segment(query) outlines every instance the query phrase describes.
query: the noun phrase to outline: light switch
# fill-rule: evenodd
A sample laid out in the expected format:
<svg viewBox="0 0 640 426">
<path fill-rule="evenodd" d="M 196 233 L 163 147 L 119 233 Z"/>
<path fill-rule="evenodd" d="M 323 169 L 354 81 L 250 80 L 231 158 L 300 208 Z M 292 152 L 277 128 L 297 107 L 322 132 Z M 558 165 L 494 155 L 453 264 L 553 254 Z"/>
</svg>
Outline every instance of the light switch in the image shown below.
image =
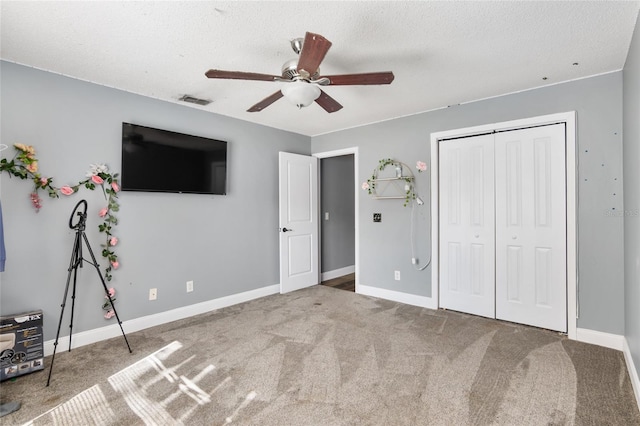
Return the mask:
<svg viewBox="0 0 640 426">
<path fill-rule="evenodd" d="M 329 219 L 329 212 L 325 212 L 325 218 L 324 218 L 327 222 Z"/>
</svg>

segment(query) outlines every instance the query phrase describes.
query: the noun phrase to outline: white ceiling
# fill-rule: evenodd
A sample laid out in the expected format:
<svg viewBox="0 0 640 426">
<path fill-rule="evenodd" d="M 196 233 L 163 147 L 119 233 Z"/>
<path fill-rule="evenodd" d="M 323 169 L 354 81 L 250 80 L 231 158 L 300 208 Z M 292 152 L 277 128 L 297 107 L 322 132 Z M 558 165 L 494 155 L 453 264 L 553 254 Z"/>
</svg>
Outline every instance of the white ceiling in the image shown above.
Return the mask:
<svg viewBox="0 0 640 426">
<path fill-rule="evenodd" d="M 237 1 L 97 1 L 45 2 L 1 1 L 1 59 L 172 102 L 185 94 L 214 101 L 207 106 L 183 105 L 310 136 L 458 104 L 623 69 L 640 5 L 640 1 L 527 1 L 473 1 L 356 1 L 346 2 L 312 1 L 243 2 Z M 304 36 L 306 31 L 318 33 L 334 43 L 321 65 L 321 75 L 383 71 L 394 71 L 395 81 L 389 86 L 332 86 L 323 89 L 345 107 L 331 115 L 315 104 L 299 110 L 283 98 L 261 112 L 247 113 L 248 108 L 279 89 L 283 83 L 208 79 L 203 74 L 211 68 L 279 75 L 283 63 L 296 57 L 288 40 Z"/>
</svg>

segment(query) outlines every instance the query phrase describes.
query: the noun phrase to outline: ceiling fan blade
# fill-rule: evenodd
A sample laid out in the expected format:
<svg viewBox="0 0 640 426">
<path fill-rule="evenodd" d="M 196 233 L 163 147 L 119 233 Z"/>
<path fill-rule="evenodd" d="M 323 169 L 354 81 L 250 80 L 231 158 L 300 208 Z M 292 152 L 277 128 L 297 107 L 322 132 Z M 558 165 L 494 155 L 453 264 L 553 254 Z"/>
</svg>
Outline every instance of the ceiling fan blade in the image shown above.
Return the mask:
<svg viewBox="0 0 640 426">
<path fill-rule="evenodd" d="M 228 71 L 213 69 L 211 69 L 204 74 L 209 78 L 226 79 L 256 80 L 263 81 L 278 81 L 282 80 L 282 76 L 277 76 L 257 73 L 234 71 Z"/>
<path fill-rule="evenodd" d="M 329 113 L 336 112 L 344 107 L 323 91 L 321 89 L 321 95 L 314 101 Z"/>
<path fill-rule="evenodd" d="M 322 76 L 317 79 L 326 78 L 330 81 L 328 85 L 375 85 L 390 84 L 394 79 L 394 74 L 391 72 L 375 72 L 371 73 L 350 74 Z"/>
<path fill-rule="evenodd" d="M 279 89 L 278 91 L 267 97 L 262 100 L 247 110 L 247 112 L 259 112 L 273 103 L 284 96 Z"/>
<path fill-rule="evenodd" d="M 300 54 L 297 67 L 298 72 L 305 71 L 312 77 L 317 71 L 319 66 L 332 44 L 329 40 L 318 34 L 307 32 L 303 44 Z"/>
</svg>

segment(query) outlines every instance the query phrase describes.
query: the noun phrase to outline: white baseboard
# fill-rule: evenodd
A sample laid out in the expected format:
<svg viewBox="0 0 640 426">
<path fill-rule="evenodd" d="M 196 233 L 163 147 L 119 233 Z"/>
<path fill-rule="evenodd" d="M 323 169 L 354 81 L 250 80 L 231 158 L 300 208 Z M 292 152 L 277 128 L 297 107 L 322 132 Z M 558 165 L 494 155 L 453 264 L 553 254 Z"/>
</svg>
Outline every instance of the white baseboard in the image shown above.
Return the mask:
<svg viewBox="0 0 640 426">
<path fill-rule="evenodd" d="M 632 385 L 635 395 L 639 410 L 640 408 L 640 378 L 632 357 L 626 338 L 624 340 L 623 351 L 629 374 Z"/>
<path fill-rule="evenodd" d="M 358 284 L 356 284 L 356 293 L 406 304 L 431 309 L 437 309 L 437 304 L 435 300 L 429 297 L 410 294 L 391 290 L 374 287 Z"/>
<path fill-rule="evenodd" d="M 280 292 L 280 284 L 269 286 L 223 297 L 146 316 L 122 322 L 123 329 L 127 334 L 155 326 L 186 318 L 230 306 L 260 298 Z M 111 325 L 81 332 L 72 334 L 72 349 L 123 335 L 117 323 L 113 322 Z M 69 336 L 63 336 L 58 339 L 58 351 L 67 350 L 69 346 Z M 44 352 L 45 356 L 53 354 L 55 340 L 44 341 Z"/>
<path fill-rule="evenodd" d="M 355 273 L 355 265 L 350 265 L 352 266 L 349 266 L 330 271 L 324 272 L 321 273 L 321 281 L 324 281 L 344 276 L 353 273 Z"/>
<path fill-rule="evenodd" d="M 587 329 L 577 328 L 576 333 L 576 340 L 581 342 L 593 344 L 617 350 L 622 351 L 624 344 L 624 336 Z"/>
</svg>

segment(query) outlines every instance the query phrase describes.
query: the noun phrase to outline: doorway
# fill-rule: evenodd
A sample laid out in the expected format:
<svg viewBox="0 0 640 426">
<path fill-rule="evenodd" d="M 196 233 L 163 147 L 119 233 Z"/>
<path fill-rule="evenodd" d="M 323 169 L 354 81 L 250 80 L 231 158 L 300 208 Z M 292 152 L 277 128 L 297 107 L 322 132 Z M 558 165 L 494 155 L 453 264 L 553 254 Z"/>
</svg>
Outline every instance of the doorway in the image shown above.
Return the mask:
<svg viewBox="0 0 640 426">
<path fill-rule="evenodd" d="M 559 331 L 566 332 L 566 243 L 565 124 L 564 123 L 439 141 L 441 203 L 440 208 L 440 304 L 443 308 Z"/>
<path fill-rule="evenodd" d="M 357 292 L 357 259 L 358 255 L 357 242 L 357 176 L 357 147 L 349 149 L 312 154 L 320 159 L 319 169 L 320 173 L 319 204 L 320 246 L 320 284 L 339 289 L 353 292 Z"/>
<path fill-rule="evenodd" d="M 567 226 L 560 231 L 567 246 L 560 249 L 567 258 L 560 275 L 564 278 L 561 291 L 567 298 L 562 300 L 562 321 L 570 338 L 575 339 L 576 331 L 577 268 L 576 255 L 577 250 L 575 140 L 575 113 L 571 112 L 503 123 L 499 123 L 432 134 L 431 140 L 432 186 L 432 211 L 434 219 L 432 226 L 432 243 L 434 258 L 432 273 L 432 297 L 438 302 L 438 306 L 451 308 L 452 297 L 458 302 L 459 290 L 450 286 L 451 281 L 461 277 L 450 277 L 451 273 L 462 273 L 474 279 L 466 298 L 466 306 L 479 306 L 474 301 L 477 297 L 476 293 L 482 289 L 487 312 L 476 314 L 496 317 L 496 304 L 504 303 L 504 283 L 498 286 L 500 280 L 510 283 L 517 283 L 518 270 L 514 266 L 523 266 L 516 249 L 520 242 L 517 232 L 508 233 L 507 254 L 513 257 L 501 267 L 499 260 L 505 250 L 497 243 L 495 226 L 504 226 L 504 208 L 493 210 L 498 204 L 496 200 L 503 202 L 506 194 L 498 194 L 494 191 L 508 180 L 499 170 L 504 170 L 505 158 L 493 152 L 497 134 L 504 134 L 555 125 L 561 129 L 562 145 L 562 193 L 566 206 L 560 218 Z M 464 208 L 468 210 L 474 200 L 483 199 L 485 208 L 479 210 L 480 203 L 476 203 L 475 218 L 483 218 L 492 234 L 485 237 L 476 226 L 472 232 L 468 232 L 469 264 L 476 260 L 474 274 L 462 265 L 452 268 L 454 262 L 465 258 L 455 254 L 464 246 L 463 242 L 448 244 L 451 237 L 448 233 L 446 224 L 455 212 L 456 205 L 450 197 L 452 190 L 460 187 L 456 179 L 450 180 L 452 163 L 448 162 L 449 154 L 442 141 L 458 140 L 463 148 L 465 140 L 484 147 L 475 151 L 484 151 L 488 159 L 481 161 L 473 160 L 467 170 L 485 173 L 491 170 L 484 179 L 471 179 L 474 185 Z M 544 266 L 546 257 L 542 255 L 544 250 L 534 250 L 534 261 Z M 542 145 L 533 148 L 535 155 L 546 155 L 544 149 L 537 151 Z M 512 159 L 517 157 L 516 143 L 511 146 Z M 516 169 L 512 168 L 513 175 L 519 183 L 521 178 Z M 483 288 L 479 277 L 489 276 Z M 512 275 L 506 277 L 500 276 L 505 270 Z M 534 266 L 534 275 L 544 278 L 544 274 L 537 273 Z M 534 176 L 540 176 L 540 170 L 533 170 Z M 534 298 L 533 305 L 544 305 Z M 481 187 L 482 182 L 489 183 L 486 187 Z M 539 187 L 543 192 L 549 187 Z M 494 160 L 501 164 L 494 167 Z M 548 249 L 549 244 L 545 243 L 543 248 Z M 528 158 L 529 163 L 533 163 L 533 158 Z M 517 203 L 507 207 L 518 207 Z M 527 323 L 527 319 L 518 322 Z M 538 162 L 544 166 L 545 161 Z M 493 185 L 494 180 L 500 184 Z M 538 197 L 540 192 L 532 195 Z"/>
</svg>

